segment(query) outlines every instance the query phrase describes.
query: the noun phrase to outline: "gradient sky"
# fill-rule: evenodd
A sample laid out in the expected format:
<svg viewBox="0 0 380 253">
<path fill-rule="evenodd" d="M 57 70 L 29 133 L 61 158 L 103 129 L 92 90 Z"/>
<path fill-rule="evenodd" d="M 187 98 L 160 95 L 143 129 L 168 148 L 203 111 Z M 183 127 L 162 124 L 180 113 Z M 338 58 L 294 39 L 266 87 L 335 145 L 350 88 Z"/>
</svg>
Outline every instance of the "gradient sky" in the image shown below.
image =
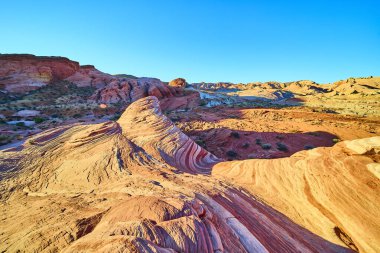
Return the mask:
<svg viewBox="0 0 380 253">
<path fill-rule="evenodd" d="M 308 79 L 323 83 L 355 76 L 380 76 L 380 0 L 374 0 L 305 0 L 301 1 L 239 0 L 159 0 L 99 1 L 91 0 L 33 1 L 3 0 L 0 5 L 0 53 L 29 53 L 39 55 L 65 56 L 82 64 L 92 64 L 102 71 L 113 74 L 122 73 L 144 76 L 157 77 L 165 81 L 178 77 L 184 77 L 190 82 L 205 82 L 228 81 L 235 82 L 268 81 L 272 80 L 285 81 Z"/>
</svg>

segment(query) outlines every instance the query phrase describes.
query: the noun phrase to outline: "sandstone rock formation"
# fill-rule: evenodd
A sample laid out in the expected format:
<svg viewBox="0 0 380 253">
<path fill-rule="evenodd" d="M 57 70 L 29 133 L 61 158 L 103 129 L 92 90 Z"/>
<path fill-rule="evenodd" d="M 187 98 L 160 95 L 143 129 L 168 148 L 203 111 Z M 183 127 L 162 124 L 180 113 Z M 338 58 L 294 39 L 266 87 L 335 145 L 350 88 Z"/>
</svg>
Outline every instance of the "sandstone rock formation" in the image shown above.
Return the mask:
<svg viewBox="0 0 380 253">
<path fill-rule="evenodd" d="M 326 84 L 322 85 L 310 80 L 304 80 L 292 82 L 287 82 L 283 83 L 279 82 L 257 82 L 244 84 L 224 83 L 223 82 L 217 83 L 195 83 L 190 85 L 196 89 L 205 90 L 219 90 L 226 91 L 230 90 L 249 91 L 262 91 L 270 91 L 274 92 L 279 90 L 291 92 L 291 93 L 305 96 L 306 95 L 320 94 L 333 95 L 339 94 L 344 95 L 350 95 L 354 94 L 363 95 L 378 95 L 380 91 L 380 77 L 370 77 L 368 78 L 350 78 L 336 82 L 332 84 Z"/>
<path fill-rule="evenodd" d="M 351 78 L 333 83 L 330 88 L 335 94 L 344 95 L 376 95 L 380 94 L 380 78 L 378 77 L 371 77 L 367 78 Z"/>
<path fill-rule="evenodd" d="M 54 82 L 64 80 L 75 84 L 79 87 L 93 87 L 97 89 L 91 97 L 91 99 L 99 103 L 130 103 L 146 96 L 155 96 L 160 99 L 175 97 L 170 103 L 163 103 L 163 108 L 175 109 L 180 108 L 192 107 L 199 104 L 199 96 L 197 92 L 187 92 L 190 94 L 184 94 L 183 88 L 186 84 L 185 80 L 180 78 L 173 80 L 172 85 L 168 85 L 155 78 L 137 78 L 126 75 L 118 75 L 114 76 L 100 71 L 91 65 L 86 65 L 80 66 L 79 63 L 62 57 L 42 57 L 31 55 L 16 55 L 0 54 L 0 90 L 13 93 L 24 93 L 41 87 L 50 84 L 54 85 Z"/>
<path fill-rule="evenodd" d="M 94 66 L 90 65 L 83 65 L 85 66 L 80 66 L 80 68 L 72 75 L 64 79 L 66 80 L 76 84 L 76 85 L 80 87 L 84 87 L 89 86 L 97 88 L 101 88 L 105 87 L 108 83 L 110 83 L 115 80 L 117 80 L 117 78 L 109 74 L 107 74 L 96 69 Z"/>
<path fill-rule="evenodd" d="M 219 82 L 221 83 L 195 83 L 190 85 L 196 89 L 207 90 L 219 90 L 226 91 L 231 90 L 231 91 L 235 90 L 244 91 L 254 90 L 259 91 L 265 91 L 265 90 L 274 92 L 279 90 L 284 91 L 288 91 L 297 94 L 308 95 L 312 94 L 329 92 L 329 89 L 309 80 L 300 80 L 302 81 L 289 82 L 285 83 L 277 82 L 257 82 L 244 84 L 240 83 L 239 84 L 229 83 Z"/>
<path fill-rule="evenodd" d="M 342 142 L 331 148 L 318 148 L 308 151 L 302 151 L 288 158 L 269 160 L 249 160 L 221 163 L 213 167 L 213 175 L 226 178 L 243 187 L 263 199 L 269 204 L 301 225 L 324 238 L 328 238 L 332 241 L 337 241 L 336 236 L 350 247 L 361 252 L 376 252 L 380 249 L 378 243 L 374 242 L 372 238 L 380 238 L 380 221 L 375 203 L 379 203 L 380 199 L 379 191 L 380 183 L 378 176 L 370 169 L 379 165 L 380 152 L 380 136 L 359 140 Z"/>
<path fill-rule="evenodd" d="M 154 96 L 160 99 L 166 97 L 172 97 L 176 95 L 181 95 L 180 91 L 174 88 L 168 86 L 163 83 L 158 79 L 154 78 L 146 78 L 130 79 L 126 78 L 118 79 L 114 78 L 105 87 L 98 89 L 92 97 L 93 100 L 104 103 L 108 103 L 125 102 L 129 103 L 137 100 L 144 97 L 149 96 Z"/>
<path fill-rule="evenodd" d="M 169 86 L 181 88 L 184 88 L 187 84 L 185 79 L 181 78 L 177 78 L 169 82 Z"/>
<path fill-rule="evenodd" d="M 2 54 L 0 55 L 0 88 L 12 92 L 22 92 L 34 90 L 53 81 L 65 79 L 73 74 L 80 69 L 79 63 L 63 57 L 37 57 L 33 55 Z"/>
<path fill-rule="evenodd" d="M 257 82 L 244 84 L 240 83 L 236 84 L 232 83 L 198 83 L 190 84 L 189 87 L 201 92 L 201 97 L 208 106 L 227 105 L 227 106 L 240 104 L 242 106 L 247 106 L 247 102 L 251 107 L 262 106 L 262 102 L 271 103 L 264 105 L 264 107 L 281 106 L 304 106 L 315 110 L 335 113 L 365 116 L 380 116 L 380 106 L 378 102 L 380 99 L 380 78 L 371 76 L 364 78 L 350 78 L 330 84 L 320 84 L 307 80 L 283 83 L 279 82 Z"/>
<path fill-rule="evenodd" d="M 209 173 L 212 166 L 220 160 L 199 146 L 192 140 L 178 129 L 167 117 L 162 114 L 157 98 L 153 97 L 148 97 L 137 101 L 127 108 L 125 112 L 118 121 L 119 124 L 123 130 L 123 134 L 130 140 L 160 162 L 164 162 L 178 169 L 183 172 L 194 173 Z M 144 135 L 140 135 L 143 131 Z"/>
<path fill-rule="evenodd" d="M 323 148 L 297 153 L 289 158 L 270 160 L 250 160 L 235 162 L 224 162 L 196 144 L 176 127 L 161 111 L 158 99 L 154 97 L 147 97 L 136 101 L 129 106 L 118 121 L 89 125 L 70 125 L 48 130 L 29 139 L 20 147 L 0 152 L 0 185 L 1 251 L 78 252 L 355 252 L 379 252 L 379 220 L 375 213 L 380 201 L 378 193 L 379 181 L 374 172 L 378 163 L 379 137 L 350 142 L 343 142 L 331 148 Z"/>
</svg>

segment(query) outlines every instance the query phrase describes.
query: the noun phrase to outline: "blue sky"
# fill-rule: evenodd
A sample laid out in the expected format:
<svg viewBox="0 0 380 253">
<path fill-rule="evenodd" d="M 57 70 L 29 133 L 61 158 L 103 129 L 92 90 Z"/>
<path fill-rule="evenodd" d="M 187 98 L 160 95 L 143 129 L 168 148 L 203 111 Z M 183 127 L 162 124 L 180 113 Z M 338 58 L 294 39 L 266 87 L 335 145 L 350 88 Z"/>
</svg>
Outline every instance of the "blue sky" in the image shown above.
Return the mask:
<svg viewBox="0 0 380 253">
<path fill-rule="evenodd" d="M 165 81 L 178 77 L 184 77 L 190 82 L 211 82 L 222 81 L 241 82 L 277 80 L 282 81 L 309 79 L 324 83 L 355 76 L 380 75 L 380 0 L 355 0 L 313 0 L 308 1 L 232 0 L 166 0 L 92 1 L 88 0 L 44 1 L 27 1 L 9 0 L 1 2 L 0 29 L 0 53 L 27 53 L 42 55 L 64 56 L 84 64 L 92 64 L 102 71 L 114 74 L 121 73 L 157 77 Z"/>
</svg>

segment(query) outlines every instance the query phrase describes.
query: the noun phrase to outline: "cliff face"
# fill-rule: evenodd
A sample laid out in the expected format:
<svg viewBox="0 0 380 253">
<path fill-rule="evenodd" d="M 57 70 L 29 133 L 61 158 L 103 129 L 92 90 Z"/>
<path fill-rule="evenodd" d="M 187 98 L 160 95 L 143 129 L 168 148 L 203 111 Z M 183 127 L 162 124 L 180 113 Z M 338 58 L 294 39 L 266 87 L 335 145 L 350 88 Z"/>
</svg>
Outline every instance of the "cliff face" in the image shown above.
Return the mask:
<svg viewBox="0 0 380 253">
<path fill-rule="evenodd" d="M 63 57 L 39 57 L 32 55 L 24 55 L 0 54 L 0 88 L 8 91 L 21 93 L 39 88 L 53 81 L 62 80 L 72 75 L 80 69 L 79 63 Z"/>
</svg>

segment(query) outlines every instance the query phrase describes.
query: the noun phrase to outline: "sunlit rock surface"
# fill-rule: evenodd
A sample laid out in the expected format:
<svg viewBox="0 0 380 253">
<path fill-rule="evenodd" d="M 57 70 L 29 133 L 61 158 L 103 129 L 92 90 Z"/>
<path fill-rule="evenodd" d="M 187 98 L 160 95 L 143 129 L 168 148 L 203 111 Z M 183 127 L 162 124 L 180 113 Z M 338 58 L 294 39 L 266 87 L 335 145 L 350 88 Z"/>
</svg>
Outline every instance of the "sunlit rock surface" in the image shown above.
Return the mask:
<svg viewBox="0 0 380 253">
<path fill-rule="evenodd" d="M 331 148 L 321 148 L 297 153 L 288 158 L 269 160 L 251 160 L 224 162 L 195 143 L 175 126 L 161 111 L 157 98 L 149 96 L 138 100 L 131 104 L 117 122 L 112 121 L 90 125 L 70 125 L 48 130 L 27 140 L 22 146 L 0 152 L 0 170 L 1 216 L 0 250 L 8 252 L 26 251 L 51 252 L 61 251 L 66 252 L 355 252 L 378 252 L 380 243 L 379 221 L 377 209 L 380 203 L 379 194 L 379 180 L 368 166 L 372 164 L 378 164 L 379 137 L 350 142 L 342 142 Z"/>
</svg>

